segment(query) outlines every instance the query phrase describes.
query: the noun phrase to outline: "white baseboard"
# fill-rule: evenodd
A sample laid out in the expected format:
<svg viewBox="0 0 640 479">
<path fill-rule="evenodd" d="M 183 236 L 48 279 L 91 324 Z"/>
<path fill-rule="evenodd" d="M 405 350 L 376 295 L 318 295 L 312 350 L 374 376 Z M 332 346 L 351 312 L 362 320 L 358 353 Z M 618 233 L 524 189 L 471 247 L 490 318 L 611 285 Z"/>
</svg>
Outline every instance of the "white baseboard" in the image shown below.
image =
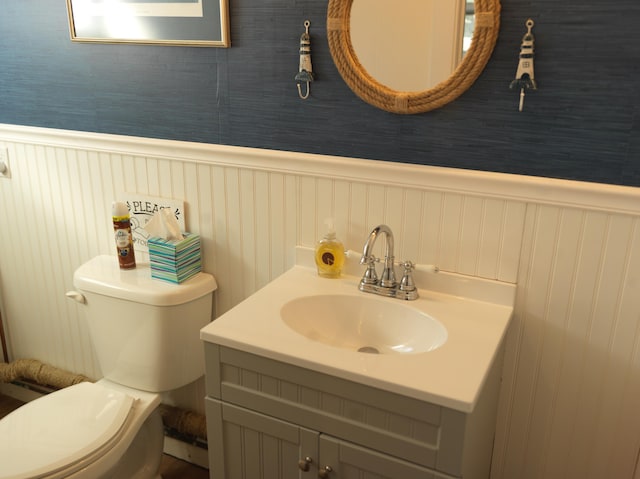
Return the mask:
<svg viewBox="0 0 640 479">
<path fill-rule="evenodd" d="M 208 454 L 207 450 L 178 440 L 167 436 L 165 436 L 164 445 L 164 453 L 185 461 L 207 469 L 209 468 Z"/>
<path fill-rule="evenodd" d="M 38 398 L 42 396 L 43 394 L 33 390 L 10 383 L 0 383 L 0 393 L 6 396 L 19 400 L 23 402 L 28 402 Z"/>
</svg>

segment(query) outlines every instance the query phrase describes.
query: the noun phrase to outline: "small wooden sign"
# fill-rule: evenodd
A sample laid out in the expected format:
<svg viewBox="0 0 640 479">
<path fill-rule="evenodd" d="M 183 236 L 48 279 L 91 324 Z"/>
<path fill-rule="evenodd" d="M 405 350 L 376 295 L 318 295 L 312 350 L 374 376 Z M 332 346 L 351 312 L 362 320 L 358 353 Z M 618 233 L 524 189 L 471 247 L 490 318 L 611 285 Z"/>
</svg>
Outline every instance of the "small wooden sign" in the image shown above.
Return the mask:
<svg viewBox="0 0 640 479">
<path fill-rule="evenodd" d="M 186 232 L 184 209 L 184 201 L 157 197 L 145 196 L 137 194 L 126 194 L 124 200 L 129 208 L 134 246 L 136 252 L 148 252 L 148 248 L 147 243 L 149 236 L 144 227 L 151 219 L 155 213 L 161 209 L 168 208 L 172 211 L 180 227 L 182 232 Z"/>
</svg>

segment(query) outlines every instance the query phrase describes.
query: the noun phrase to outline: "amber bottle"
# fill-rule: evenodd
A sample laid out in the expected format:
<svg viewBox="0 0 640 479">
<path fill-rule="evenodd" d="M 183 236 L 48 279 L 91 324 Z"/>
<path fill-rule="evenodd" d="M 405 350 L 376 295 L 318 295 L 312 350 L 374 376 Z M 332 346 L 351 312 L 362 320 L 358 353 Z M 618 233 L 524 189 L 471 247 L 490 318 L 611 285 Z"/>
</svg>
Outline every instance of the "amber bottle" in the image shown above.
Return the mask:
<svg viewBox="0 0 640 479">
<path fill-rule="evenodd" d="M 136 267 L 135 255 L 132 236 L 129 210 L 126 204 L 121 202 L 114 202 L 112 206 L 112 215 L 117 253 L 120 269 L 131 269 Z"/>
</svg>

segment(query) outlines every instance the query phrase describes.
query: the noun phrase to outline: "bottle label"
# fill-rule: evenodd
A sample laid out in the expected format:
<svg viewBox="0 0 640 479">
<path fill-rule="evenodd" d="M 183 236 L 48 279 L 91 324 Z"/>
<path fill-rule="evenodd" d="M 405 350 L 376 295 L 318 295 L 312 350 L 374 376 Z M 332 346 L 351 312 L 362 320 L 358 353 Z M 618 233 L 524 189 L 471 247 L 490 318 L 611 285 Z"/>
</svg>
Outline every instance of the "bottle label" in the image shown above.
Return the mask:
<svg viewBox="0 0 640 479">
<path fill-rule="evenodd" d="M 135 259 L 135 253 L 132 240 L 130 221 L 128 217 L 122 218 L 113 216 L 114 234 L 120 268 L 125 269 L 130 269 L 135 268 L 136 264 Z"/>
<path fill-rule="evenodd" d="M 130 235 L 128 229 L 116 229 L 115 232 L 115 238 L 116 244 L 118 248 L 127 248 L 129 244 L 130 240 Z"/>
<path fill-rule="evenodd" d="M 322 262 L 326 265 L 332 266 L 335 262 L 335 258 L 333 254 L 330 252 L 324 252 L 321 257 Z"/>
</svg>

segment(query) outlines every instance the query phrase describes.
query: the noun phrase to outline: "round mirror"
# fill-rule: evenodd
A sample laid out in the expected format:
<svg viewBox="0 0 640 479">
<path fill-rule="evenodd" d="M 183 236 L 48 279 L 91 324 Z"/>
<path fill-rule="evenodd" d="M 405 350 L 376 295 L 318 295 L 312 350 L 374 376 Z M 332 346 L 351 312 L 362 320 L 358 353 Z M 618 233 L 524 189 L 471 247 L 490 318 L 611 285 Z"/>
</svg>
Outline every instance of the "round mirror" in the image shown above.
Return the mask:
<svg viewBox="0 0 640 479">
<path fill-rule="evenodd" d="M 470 42 L 473 31 L 473 0 L 393 0 L 393 9 L 388 8 L 390 0 L 353 0 L 350 13 L 350 37 L 356 56 L 365 70 L 379 82 L 395 90 L 404 91 L 421 91 L 431 88 L 449 77 L 460 62 Z"/>
<path fill-rule="evenodd" d="M 398 54 L 398 47 L 386 48 L 388 53 L 394 56 L 395 65 L 376 66 L 377 58 L 383 56 L 381 47 L 394 33 L 380 23 L 385 10 L 376 12 L 374 3 L 362 0 L 329 0 L 327 20 L 327 33 L 330 50 L 335 64 L 346 83 L 360 98 L 368 103 L 387 111 L 403 114 L 421 113 L 440 107 L 454 100 L 470 87 L 484 69 L 495 45 L 499 28 L 500 0 L 474 0 L 473 34 L 466 46 L 463 35 L 465 15 L 466 0 L 460 0 L 452 8 L 448 19 L 437 18 L 423 19 L 421 23 L 415 24 L 416 12 L 412 9 L 399 9 L 396 2 L 385 6 L 387 14 L 396 13 L 406 15 L 407 19 L 405 31 L 412 30 L 423 38 L 408 37 L 410 42 L 425 41 L 430 43 L 429 48 L 442 57 L 440 63 L 444 66 L 439 73 L 434 73 L 435 67 L 427 61 L 425 55 L 415 53 L 415 44 L 409 49 L 400 47 L 405 54 Z M 446 38 L 441 36 L 443 23 L 454 24 Z M 409 71 L 404 71 L 396 58 L 408 59 Z M 368 44 L 375 42 L 374 54 L 368 56 L 365 52 Z M 389 79 L 390 70 L 398 71 L 394 79 Z M 425 27 L 429 25 L 439 25 L 438 31 Z M 439 7 L 432 10 L 442 12 L 442 3 L 438 3 Z M 426 82 L 420 72 L 428 72 Z M 352 23 L 352 15 L 357 15 L 357 21 Z M 411 83 L 409 77 L 415 78 Z"/>
</svg>

